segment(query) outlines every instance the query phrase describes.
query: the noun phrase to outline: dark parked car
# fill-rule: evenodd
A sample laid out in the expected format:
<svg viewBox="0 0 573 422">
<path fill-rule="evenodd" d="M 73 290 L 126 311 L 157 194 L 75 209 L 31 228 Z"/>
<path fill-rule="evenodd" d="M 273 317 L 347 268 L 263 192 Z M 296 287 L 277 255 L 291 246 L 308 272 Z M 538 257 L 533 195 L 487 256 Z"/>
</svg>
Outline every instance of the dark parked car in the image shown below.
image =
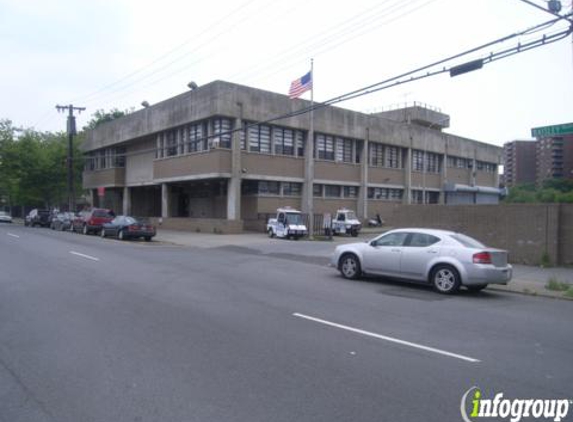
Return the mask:
<svg viewBox="0 0 573 422">
<path fill-rule="evenodd" d="M 49 227 L 51 220 L 51 213 L 49 210 L 37 209 L 33 209 L 25 218 L 25 226 L 29 226 L 33 227 L 36 226 Z"/>
<path fill-rule="evenodd" d="M 62 231 L 67 230 L 71 230 L 72 222 L 74 218 L 74 214 L 67 212 L 60 212 L 62 213 L 57 213 L 52 216 L 50 227 L 53 230 L 57 230 Z"/>
<path fill-rule="evenodd" d="M 156 228 L 152 225 L 151 225 L 147 219 L 143 218 L 127 216 L 118 216 L 109 223 L 102 224 L 101 237 L 103 238 L 107 236 L 115 236 L 120 240 L 124 240 L 130 238 L 143 238 L 147 241 L 151 241 L 152 237 L 156 236 Z"/>
<path fill-rule="evenodd" d="M 109 209 L 94 208 L 92 210 L 80 212 L 73 221 L 72 226 L 74 232 L 80 232 L 84 234 L 99 233 L 103 224 L 111 221 L 115 218 L 115 214 Z"/>
</svg>

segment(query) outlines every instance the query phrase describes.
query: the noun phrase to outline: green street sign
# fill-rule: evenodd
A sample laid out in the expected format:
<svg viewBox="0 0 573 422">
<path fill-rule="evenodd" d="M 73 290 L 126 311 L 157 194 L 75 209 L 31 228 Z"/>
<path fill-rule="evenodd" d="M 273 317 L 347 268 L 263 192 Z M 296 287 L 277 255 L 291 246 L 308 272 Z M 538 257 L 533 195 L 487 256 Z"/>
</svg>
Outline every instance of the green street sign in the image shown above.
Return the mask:
<svg viewBox="0 0 573 422">
<path fill-rule="evenodd" d="M 563 124 L 550 126 L 540 127 L 531 129 L 532 137 L 539 138 L 558 136 L 570 134 L 573 134 L 573 123 Z"/>
</svg>

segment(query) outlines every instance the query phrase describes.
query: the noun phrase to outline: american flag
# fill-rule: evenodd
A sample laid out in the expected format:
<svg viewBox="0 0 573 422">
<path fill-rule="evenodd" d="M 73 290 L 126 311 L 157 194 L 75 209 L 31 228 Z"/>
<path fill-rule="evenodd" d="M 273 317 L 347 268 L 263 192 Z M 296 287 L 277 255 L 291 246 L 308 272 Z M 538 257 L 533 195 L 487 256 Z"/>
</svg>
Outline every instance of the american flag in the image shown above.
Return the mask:
<svg viewBox="0 0 573 422">
<path fill-rule="evenodd" d="M 289 98 L 293 99 L 297 98 L 305 92 L 312 89 L 312 75 L 310 71 L 300 78 L 294 80 L 291 84 L 289 92 Z"/>
</svg>

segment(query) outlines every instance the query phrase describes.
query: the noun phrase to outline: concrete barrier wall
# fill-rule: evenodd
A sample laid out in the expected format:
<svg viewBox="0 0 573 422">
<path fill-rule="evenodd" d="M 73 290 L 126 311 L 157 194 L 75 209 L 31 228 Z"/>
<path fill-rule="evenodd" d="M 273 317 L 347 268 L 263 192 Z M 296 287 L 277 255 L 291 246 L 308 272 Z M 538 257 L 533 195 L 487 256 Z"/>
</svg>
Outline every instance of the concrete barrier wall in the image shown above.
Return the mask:
<svg viewBox="0 0 573 422">
<path fill-rule="evenodd" d="M 164 229 L 197 232 L 206 233 L 229 234 L 235 234 L 243 232 L 243 220 L 236 221 L 232 220 L 219 219 L 197 218 L 152 218 L 151 221 L 158 229 Z"/>
<path fill-rule="evenodd" d="M 541 264 L 543 255 L 547 253 L 552 264 L 569 264 L 573 262 L 573 204 L 513 204 L 509 205 L 452 206 L 430 205 L 396 205 L 386 208 L 382 217 L 389 227 L 425 227 L 445 229 L 463 232 L 490 246 L 509 250 L 511 262 L 535 265 Z"/>
</svg>

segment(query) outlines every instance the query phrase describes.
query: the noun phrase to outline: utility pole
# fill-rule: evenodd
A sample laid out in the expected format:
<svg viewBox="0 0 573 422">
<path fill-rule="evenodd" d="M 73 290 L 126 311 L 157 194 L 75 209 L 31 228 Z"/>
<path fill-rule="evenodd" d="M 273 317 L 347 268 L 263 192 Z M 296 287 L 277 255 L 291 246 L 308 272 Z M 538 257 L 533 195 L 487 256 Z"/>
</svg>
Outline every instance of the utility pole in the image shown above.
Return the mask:
<svg viewBox="0 0 573 422">
<path fill-rule="evenodd" d="M 67 126 L 68 142 L 67 168 L 68 190 L 68 212 L 75 212 L 75 196 L 73 174 L 73 137 L 76 133 L 76 123 L 74 113 L 74 109 L 80 113 L 86 109 L 85 107 L 75 107 L 71 104 L 67 106 L 56 105 L 57 112 L 64 112 L 68 110 Z"/>
</svg>

